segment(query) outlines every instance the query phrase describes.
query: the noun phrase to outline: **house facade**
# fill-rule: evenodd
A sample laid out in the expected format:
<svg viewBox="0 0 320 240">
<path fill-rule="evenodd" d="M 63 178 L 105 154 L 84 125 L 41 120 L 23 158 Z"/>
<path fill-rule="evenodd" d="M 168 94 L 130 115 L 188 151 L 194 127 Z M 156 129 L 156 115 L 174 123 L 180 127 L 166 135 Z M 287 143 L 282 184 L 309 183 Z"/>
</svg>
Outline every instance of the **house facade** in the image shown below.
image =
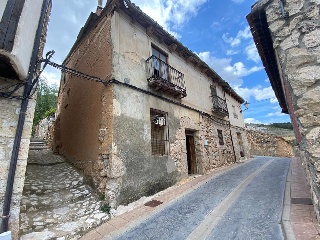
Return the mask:
<svg viewBox="0 0 320 240">
<path fill-rule="evenodd" d="M 59 95 L 55 134 L 55 151 L 65 156 L 70 162 L 83 171 L 90 181 L 104 194 L 111 205 L 125 204 L 162 190 L 172 185 L 189 174 L 205 174 L 218 167 L 234 163 L 242 158 L 249 157 L 249 152 L 241 109 L 241 104 L 245 102 L 229 85 L 195 54 L 184 46 L 130 1 L 109 0 L 104 8 L 98 7 L 97 13 L 91 13 L 85 25 L 81 30 L 73 47 L 64 62 L 64 66 L 92 76 L 92 79 L 84 79 L 74 74 L 66 72 L 62 74 Z M 105 80 L 101 83 L 93 81 L 94 77 Z"/>
<path fill-rule="evenodd" d="M 320 148 L 320 106 L 319 102 L 320 98 L 320 68 L 319 64 L 320 48 L 320 28 L 319 17 L 320 2 L 315 0 L 293 0 L 279 1 L 261 0 L 252 6 L 251 12 L 247 17 L 260 56 L 264 65 L 274 91 L 278 99 L 282 112 L 290 114 L 291 119 L 295 132 L 298 151 L 299 155 L 303 161 L 311 188 L 312 197 L 317 218 L 319 219 L 319 206 Z"/>
<path fill-rule="evenodd" d="M 33 116 L 36 103 L 36 99 L 31 96 L 32 89 L 31 84 L 38 69 L 36 66 L 37 61 L 42 55 L 43 47 L 45 42 L 47 26 L 51 8 L 51 1 L 45 0 L 18 1 L 8 0 L 3 0 L 0 4 L 0 107 L 1 111 L 0 118 L 0 202 L 1 216 L 0 221 L 1 225 L 0 234 L 12 234 L 12 239 L 18 239 L 19 225 L 20 201 L 24 184 L 30 138 L 32 129 Z"/>
</svg>

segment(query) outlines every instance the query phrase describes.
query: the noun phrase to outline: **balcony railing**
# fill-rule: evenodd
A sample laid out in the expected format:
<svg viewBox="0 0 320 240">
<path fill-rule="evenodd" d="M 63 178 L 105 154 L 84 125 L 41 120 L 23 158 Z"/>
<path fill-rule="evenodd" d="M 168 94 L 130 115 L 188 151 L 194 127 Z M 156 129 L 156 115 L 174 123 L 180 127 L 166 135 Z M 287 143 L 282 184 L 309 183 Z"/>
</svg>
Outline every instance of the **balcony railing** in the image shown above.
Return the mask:
<svg viewBox="0 0 320 240">
<path fill-rule="evenodd" d="M 227 105 L 225 100 L 217 96 L 212 96 L 213 104 L 213 112 L 220 116 L 224 117 L 228 115 L 228 110 Z"/>
<path fill-rule="evenodd" d="M 147 70 L 148 76 L 147 80 L 149 86 L 158 91 L 166 92 L 174 96 L 174 97 L 183 98 L 187 96 L 186 91 L 184 79 L 184 74 L 183 74 L 160 59 L 155 56 L 152 56 L 147 59 Z"/>
</svg>

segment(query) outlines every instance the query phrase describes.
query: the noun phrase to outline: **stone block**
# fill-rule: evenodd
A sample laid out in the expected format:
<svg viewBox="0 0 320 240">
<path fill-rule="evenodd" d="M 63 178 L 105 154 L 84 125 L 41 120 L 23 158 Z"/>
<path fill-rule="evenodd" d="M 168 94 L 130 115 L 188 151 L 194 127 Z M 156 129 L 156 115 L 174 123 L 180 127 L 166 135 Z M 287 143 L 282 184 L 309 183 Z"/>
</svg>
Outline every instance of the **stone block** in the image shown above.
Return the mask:
<svg viewBox="0 0 320 240">
<path fill-rule="evenodd" d="M 312 48 L 320 46 L 320 29 L 315 29 L 315 30 L 309 33 L 305 34 L 305 35 L 302 40 L 302 41 L 305 45 L 308 48 Z"/>
<path fill-rule="evenodd" d="M 0 162 L 5 160 L 6 158 L 6 149 L 7 147 L 3 145 L 0 145 Z"/>
<path fill-rule="evenodd" d="M 302 9 L 304 5 L 304 1 L 298 0 L 286 0 L 285 7 L 288 12 L 289 12 L 289 16 L 292 16 L 301 12 L 302 12 Z"/>
<path fill-rule="evenodd" d="M 6 180 L 8 175 L 9 168 L 10 162 L 9 160 L 5 161 L 0 161 L 0 179 L 2 180 Z"/>
<path fill-rule="evenodd" d="M 28 154 L 29 150 L 30 139 L 21 139 L 20 147 L 19 150 L 18 159 L 26 159 L 28 158 Z M 10 139 L 9 141 L 8 139 L 8 145 L 9 149 L 13 149 L 14 139 Z"/>
<path fill-rule="evenodd" d="M 299 46 L 299 42 L 300 32 L 296 30 L 294 31 L 293 31 L 291 35 L 283 40 L 280 44 L 281 45 L 279 45 L 281 49 L 285 51 L 286 50 L 292 48 L 297 47 Z"/>
<path fill-rule="evenodd" d="M 306 128 L 315 127 L 319 125 L 320 119 L 320 114 L 319 112 L 309 113 L 307 114 L 306 112 L 308 111 L 300 109 L 302 110 L 296 111 L 296 116 L 299 117 L 300 122 L 302 126 L 302 127 Z M 301 111 L 301 115 L 300 113 Z M 304 113 L 306 114 L 303 114 Z"/>
<path fill-rule="evenodd" d="M 298 107 L 303 109 L 307 109 L 312 112 L 320 112 L 320 107 L 319 103 L 320 95 L 320 86 L 318 86 L 316 87 L 302 95 L 302 97 L 298 99 L 297 104 Z M 319 69 L 320 71 L 320 68 Z"/>
<path fill-rule="evenodd" d="M 294 72 L 299 68 L 303 67 L 305 65 L 309 65 L 315 62 L 316 60 L 316 56 L 308 51 L 307 49 L 303 48 L 292 48 L 287 51 L 287 55 L 286 72 Z"/>
<path fill-rule="evenodd" d="M 306 93 L 308 87 L 312 86 L 314 83 L 320 79 L 320 70 L 319 66 L 314 66 L 310 65 L 312 66 L 308 66 L 300 68 L 293 72 L 287 72 L 288 78 L 288 80 L 293 90 L 295 96 L 299 96 Z"/>
</svg>

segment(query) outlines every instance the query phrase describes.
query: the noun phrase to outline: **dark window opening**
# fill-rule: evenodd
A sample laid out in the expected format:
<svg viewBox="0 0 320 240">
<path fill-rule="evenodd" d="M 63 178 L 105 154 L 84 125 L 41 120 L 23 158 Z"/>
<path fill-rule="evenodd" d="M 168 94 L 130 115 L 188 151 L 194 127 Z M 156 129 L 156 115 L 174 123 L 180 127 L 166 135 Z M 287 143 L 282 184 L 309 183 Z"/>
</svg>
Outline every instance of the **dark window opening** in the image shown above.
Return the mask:
<svg viewBox="0 0 320 240">
<path fill-rule="evenodd" d="M 220 145 L 224 145 L 223 134 L 222 130 L 218 129 L 217 128 L 219 143 Z"/>
<path fill-rule="evenodd" d="M 168 153 L 168 136 L 167 117 L 167 113 L 158 110 L 152 109 L 150 111 L 151 131 L 151 149 L 152 155 L 160 155 L 160 156 L 169 154 Z"/>
<path fill-rule="evenodd" d="M 156 57 L 156 58 L 153 59 L 154 63 L 153 62 L 154 68 L 154 76 L 164 78 L 162 79 L 169 80 L 168 73 L 167 59 L 167 55 L 163 53 L 157 49 L 153 47 L 152 48 L 152 55 Z"/>
</svg>

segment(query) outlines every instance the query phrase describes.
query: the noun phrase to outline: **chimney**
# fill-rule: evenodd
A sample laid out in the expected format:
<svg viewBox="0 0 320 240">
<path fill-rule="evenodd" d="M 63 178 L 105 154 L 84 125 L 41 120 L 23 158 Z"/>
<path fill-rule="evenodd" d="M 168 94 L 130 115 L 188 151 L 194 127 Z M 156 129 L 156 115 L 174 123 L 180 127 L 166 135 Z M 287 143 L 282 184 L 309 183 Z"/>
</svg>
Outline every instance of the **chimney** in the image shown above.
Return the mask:
<svg viewBox="0 0 320 240">
<path fill-rule="evenodd" d="M 98 4 L 97 8 L 96 13 L 98 16 L 100 15 L 103 9 L 102 3 L 103 5 L 103 0 L 98 0 Z"/>
</svg>

